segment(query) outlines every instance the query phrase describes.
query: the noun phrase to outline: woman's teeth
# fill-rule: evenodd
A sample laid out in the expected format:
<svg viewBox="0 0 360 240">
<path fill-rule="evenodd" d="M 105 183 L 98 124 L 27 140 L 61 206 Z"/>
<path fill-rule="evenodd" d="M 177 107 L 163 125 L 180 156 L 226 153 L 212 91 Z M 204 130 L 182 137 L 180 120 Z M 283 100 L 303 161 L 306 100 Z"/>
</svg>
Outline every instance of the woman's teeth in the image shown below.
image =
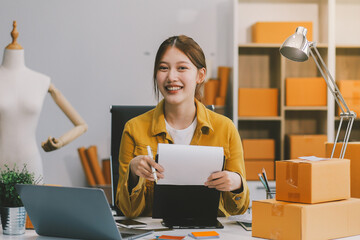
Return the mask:
<svg viewBox="0 0 360 240">
<path fill-rule="evenodd" d="M 167 90 L 172 91 L 180 90 L 182 88 L 180 87 L 166 87 Z"/>
</svg>

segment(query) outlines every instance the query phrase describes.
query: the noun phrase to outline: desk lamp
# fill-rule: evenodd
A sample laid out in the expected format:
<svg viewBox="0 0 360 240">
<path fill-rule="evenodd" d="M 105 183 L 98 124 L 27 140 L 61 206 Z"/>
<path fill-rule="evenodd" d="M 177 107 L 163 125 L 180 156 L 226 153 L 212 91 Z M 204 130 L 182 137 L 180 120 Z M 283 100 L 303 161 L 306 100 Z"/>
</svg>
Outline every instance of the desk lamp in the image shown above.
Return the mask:
<svg viewBox="0 0 360 240">
<path fill-rule="evenodd" d="M 334 80 L 320 55 L 316 47 L 316 43 L 314 42 L 308 41 L 306 37 L 307 29 L 303 27 L 298 26 L 295 33 L 286 39 L 280 48 L 280 53 L 285 57 L 289 59 L 294 61 L 301 62 L 308 60 L 310 53 L 314 60 L 319 70 L 335 100 L 339 106 L 341 111 L 340 116 L 340 120 L 334 144 L 331 155 L 331 158 L 333 158 L 334 153 L 340 132 L 343 121 L 345 119 L 349 120 L 344 137 L 343 143 L 340 154 L 340 158 L 343 159 L 345 154 L 346 149 L 349 139 L 353 123 L 356 117 L 356 113 L 355 113 L 349 109 L 336 84 Z"/>
</svg>

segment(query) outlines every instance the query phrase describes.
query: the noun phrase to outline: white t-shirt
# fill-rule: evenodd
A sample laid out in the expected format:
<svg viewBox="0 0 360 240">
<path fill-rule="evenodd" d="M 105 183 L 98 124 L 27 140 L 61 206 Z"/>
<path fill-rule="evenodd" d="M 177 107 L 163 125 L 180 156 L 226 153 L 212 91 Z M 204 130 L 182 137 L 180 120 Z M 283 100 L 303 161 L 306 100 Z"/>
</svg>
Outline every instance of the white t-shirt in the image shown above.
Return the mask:
<svg viewBox="0 0 360 240">
<path fill-rule="evenodd" d="M 174 141 L 175 144 L 189 145 L 190 144 L 194 134 L 197 124 L 197 118 L 195 118 L 193 122 L 190 125 L 190 126 L 184 129 L 179 130 L 172 127 L 169 124 L 165 118 L 166 129 Z"/>
</svg>

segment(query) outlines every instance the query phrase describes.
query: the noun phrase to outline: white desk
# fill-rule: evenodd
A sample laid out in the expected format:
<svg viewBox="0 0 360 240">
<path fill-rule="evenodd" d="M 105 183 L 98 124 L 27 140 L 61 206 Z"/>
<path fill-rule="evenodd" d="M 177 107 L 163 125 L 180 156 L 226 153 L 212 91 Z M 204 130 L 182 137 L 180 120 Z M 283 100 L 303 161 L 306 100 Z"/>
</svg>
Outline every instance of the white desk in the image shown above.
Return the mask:
<svg viewBox="0 0 360 240">
<path fill-rule="evenodd" d="M 220 222 L 224 225 L 224 229 L 215 229 L 220 235 L 219 239 L 224 240 L 235 240 L 239 239 L 243 240 L 254 239 L 261 239 L 259 238 L 255 238 L 251 237 L 251 231 L 246 231 L 239 225 L 236 222 L 227 220 L 226 218 L 218 218 Z M 0 229 L 0 239 L 3 240 L 15 239 L 18 240 L 55 240 L 60 239 L 65 240 L 65 238 L 58 238 L 38 236 L 34 230 L 26 230 L 26 234 L 17 236 L 2 235 L 2 229 Z M 188 236 L 187 235 L 193 231 L 207 231 L 200 229 L 178 229 L 170 231 L 164 231 L 156 232 L 151 235 L 146 236 L 139 239 L 148 240 L 153 239 L 157 236 L 164 235 L 172 235 L 185 236 L 186 234 L 186 239 L 189 240 L 194 239 Z M 161 220 L 157 219 L 147 218 L 136 218 L 140 221 L 145 222 L 154 226 L 161 226 Z M 342 239 L 346 240 L 360 240 L 360 235 Z"/>
</svg>

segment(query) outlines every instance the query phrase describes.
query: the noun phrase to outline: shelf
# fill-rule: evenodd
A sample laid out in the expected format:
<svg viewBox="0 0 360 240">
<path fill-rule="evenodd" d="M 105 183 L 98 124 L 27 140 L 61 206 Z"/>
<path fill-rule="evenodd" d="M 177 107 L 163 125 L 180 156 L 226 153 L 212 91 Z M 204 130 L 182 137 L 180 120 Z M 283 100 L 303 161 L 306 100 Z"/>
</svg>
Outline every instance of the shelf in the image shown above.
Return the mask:
<svg viewBox="0 0 360 240">
<path fill-rule="evenodd" d="M 352 49 L 360 48 L 360 45 L 336 45 L 336 48 L 350 48 L 348 49 L 354 48 Z"/>
<path fill-rule="evenodd" d="M 238 48 L 280 48 L 281 44 L 263 44 L 253 43 L 249 43 L 247 44 L 239 44 Z"/>
<path fill-rule="evenodd" d="M 262 43 L 248 43 L 244 44 L 239 44 L 238 47 L 241 48 L 280 48 L 282 44 L 278 44 Z M 316 47 L 319 48 L 327 48 L 328 46 L 327 44 L 323 43 L 316 43 Z M 355 46 L 351 46 L 351 48 L 358 48 Z M 347 46 L 339 46 L 344 48 Z M 360 47 L 359 45 L 358 47 Z"/>
<path fill-rule="evenodd" d="M 238 117 L 238 120 L 241 121 L 250 121 L 248 120 L 255 121 L 281 121 L 282 118 L 279 116 L 270 117 L 272 116 L 267 117 L 265 116 L 263 117 Z"/>
<path fill-rule="evenodd" d="M 336 120 L 334 121 L 340 121 L 340 117 L 338 116 L 337 115 L 334 119 Z M 355 121 L 360 121 L 360 118 L 358 117 L 353 120 Z M 344 122 L 348 120 L 344 119 L 343 122 L 344 120 Z"/>
<path fill-rule="evenodd" d="M 327 111 L 327 106 L 284 106 L 284 110 L 287 111 Z"/>
<path fill-rule="evenodd" d="M 350 31 L 342 26 L 348 26 L 360 18 L 358 14 L 360 7 L 356 0 L 351 0 L 350 4 L 346 1 L 332 1 L 312 0 L 308 1 L 294 0 L 238 0 L 238 35 L 237 39 L 238 76 L 236 88 L 275 88 L 279 90 L 278 105 L 278 117 L 237 117 L 237 111 L 233 117 L 237 122 L 240 135 L 244 138 L 271 138 L 276 140 L 275 148 L 277 159 L 284 159 L 289 146 L 285 139 L 287 135 L 296 134 L 306 135 L 321 134 L 327 134 L 330 139 L 335 135 L 336 125 L 339 125 L 339 118 L 335 113 L 338 107 L 334 105 L 331 96 L 328 106 L 286 106 L 286 78 L 322 77 L 313 58 L 310 57 L 308 61 L 299 63 L 287 59 L 280 54 L 279 50 L 282 44 L 258 43 L 252 43 L 252 26 L 258 21 L 272 21 L 274 12 L 281 12 L 285 13 L 278 16 L 277 21 L 292 21 L 296 19 L 300 21 L 313 21 L 313 39 L 320 54 L 325 63 L 334 74 L 334 80 L 360 80 L 360 33 L 355 31 Z M 357 118 L 353 126 L 352 139 L 360 139 L 360 118 Z M 238 100 L 238 89 L 234 89 L 233 102 L 236 109 Z M 335 7 L 338 11 L 335 16 Z M 328 19 L 337 19 L 334 22 Z M 282 10 L 286 8 L 286 13 Z"/>
<path fill-rule="evenodd" d="M 215 110 L 221 110 L 225 109 L 225 106 L 223 105 L 213 105 Z"/>
</svg>

